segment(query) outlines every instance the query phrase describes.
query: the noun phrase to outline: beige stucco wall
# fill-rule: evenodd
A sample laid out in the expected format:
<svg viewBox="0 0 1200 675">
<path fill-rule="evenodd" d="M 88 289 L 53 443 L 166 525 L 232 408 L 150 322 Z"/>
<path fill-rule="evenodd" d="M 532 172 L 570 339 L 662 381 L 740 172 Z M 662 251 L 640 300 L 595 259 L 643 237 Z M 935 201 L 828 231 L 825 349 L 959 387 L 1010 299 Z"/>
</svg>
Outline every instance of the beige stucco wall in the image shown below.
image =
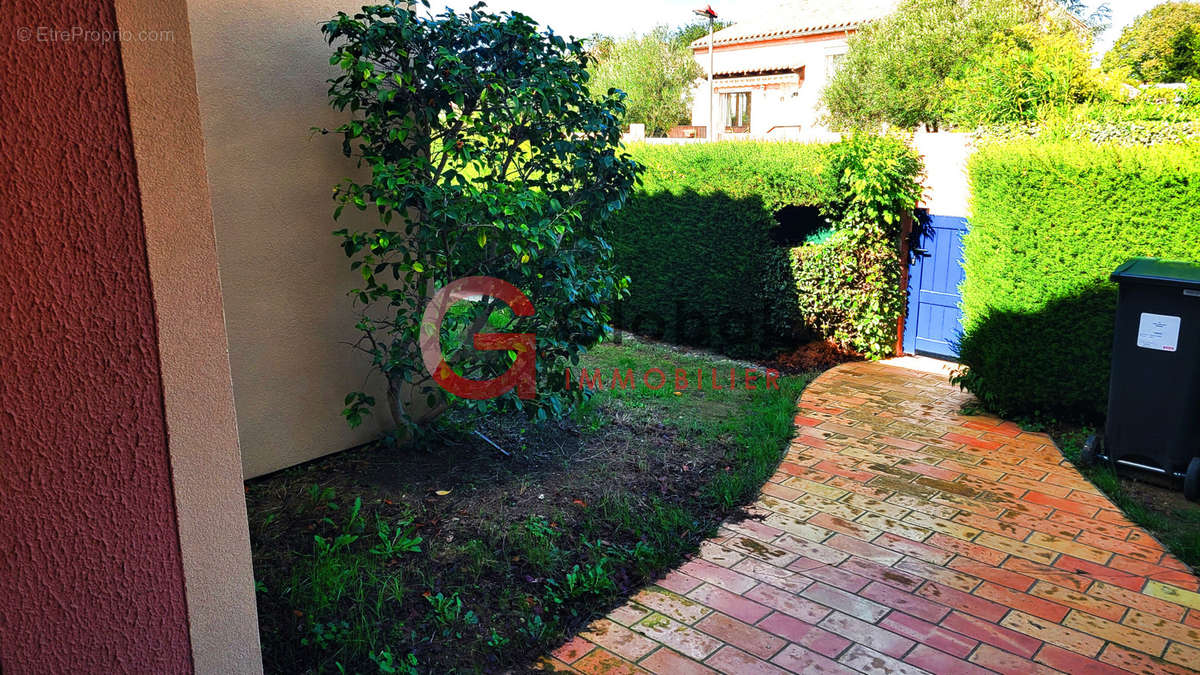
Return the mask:
<svg viewBox="0 0 1200 675">
<path fill-rule="evenodd" d="M 170 36 L 159 40 L 128 39 L 120 44 L 155 313 L 167 441 L 184 580 L 193 666 L 196 673 L 262 673 L 262 668 L 250 544 L 217 260 L 185 0 L 115 0 L 118 27 L 134 36 L 148 30 Z"/>
<path fill-rule="evenodd" d="M 340 415 L 345 393 L 362 388 L 367 369 L 362 356 L 339 342 L 354 338 L 354 317 L 346 292 L 356 283 L 333 232 L 331 187 L 354 169 L 352 163 L 341 156 L 338 138 L 311 134 L 312 126 L 335 127 L 343 118 L 326 104 L 326 80 L 334 74 L 319 26 L 341 9 L 352 13 L 360 4 L 350 0 L 310 0 L 298 3 L 273 0 L 189 0 L 188 6 L 230 350 L 235 397 L 245 477 L 257 476 L 362 443 L 379 432 L 376 419 L 351 432 Z"/>
</svg>

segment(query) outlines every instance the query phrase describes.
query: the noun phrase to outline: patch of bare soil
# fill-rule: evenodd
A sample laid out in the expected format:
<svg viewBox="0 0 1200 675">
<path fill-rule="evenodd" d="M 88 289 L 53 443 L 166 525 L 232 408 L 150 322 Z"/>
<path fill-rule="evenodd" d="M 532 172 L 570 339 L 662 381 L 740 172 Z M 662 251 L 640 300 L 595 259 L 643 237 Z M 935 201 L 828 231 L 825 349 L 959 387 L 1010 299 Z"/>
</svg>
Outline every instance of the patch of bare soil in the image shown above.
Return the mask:
<svg viewBox="0 0 1200 675">
<path fill-rule="evenodd" d="M 555 603 L 583 601 L 548 593 L 550 582 L 559 583 L 571 569 L 600 569 L 611 583 L 597 581 L 601 602 L 609 604 L 646 581 L 654 557 L 640 565 L 634 550 L 647 544 L 639 531 L 622 528 L 622 518 L 596 512 L 611 509 L 635 514 L 675 506 L 695 516 L 675 533 L 683 544 L 699 541 L 726 514 L 714 507 L 708 516 L 696 508 L 701 488 L 726 469 L 727 445 L 697 442 L 668 425 L 614 407 L 597 411 L 604 423 L 590 430 L 571 423 L 553 423 L 535 427 L 518 418 L 492 420 L 482 431 L 513 455 L 506 458 L 480 437 L 464 433 L 443 435 L 415 449 L 362 447 L 250 482 L 247 487 L 256 577 L 266 587 L 258 596 L 266 665 L 271 673 L 334 671 L 338 663 L 375 670 L 333 641 L 359 639 L 356 623 L 376 621 L 375 648 L 411 649 L 422 672 L 483 671 L 520 667 L 530 648 L 550 647 L 559 633 L 572 630 L 588 616 L 581 610 L 576 618 Z M 330 541 L 344 531 L 354 497 L 360 498 L 366 524 L 350 551 L 374 564 L 362 547 L 376 544 L 373 520 L 410 523 L 421 540 L 421 552 L 381 563 L 362 583 L 343 583 L 346 596 L 323 608 L 315 593 L 297 588 L 326 572 L 313 562 L 314 534 Z M 383 598 L 383 612 L 363 614 L 362 603 L 379 599 L 360 596 L 360 586 L 382 585 L 393 578 L 400 597 Z M 474 618 L 448 622 L 440 619 L 429 597 L 457 597 Z M 326 637 L 327 627 L 346 623 L 345 636 Z M 520 651 L 503 647 L 504 640 L 522 644 Z"/>
</svg>

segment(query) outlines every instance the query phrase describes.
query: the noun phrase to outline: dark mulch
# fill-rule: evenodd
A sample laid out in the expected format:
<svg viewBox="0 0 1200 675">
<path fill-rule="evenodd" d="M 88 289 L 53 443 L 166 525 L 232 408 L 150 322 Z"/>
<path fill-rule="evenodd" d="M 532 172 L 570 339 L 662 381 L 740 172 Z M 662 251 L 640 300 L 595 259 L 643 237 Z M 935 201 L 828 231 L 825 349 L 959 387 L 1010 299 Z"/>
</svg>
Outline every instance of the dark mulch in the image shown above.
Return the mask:
<svg viewBox="0 0 1200 675">
<path fill-rule="evenodd" d="M 676 564 L 754 493 L 777 463 L 790 432 L 793 403 L 808 378 L 786 378 L 783 392 L 606 392 L 574 420 L 533 425 L 518 417 L 488 419 L 478 428 L 512 455 L 507 457 L 451 420 L 436 437 L 406 449 L 366 447 L 334 455 L 246 484 L 265 661 L 269 672 L 406 672 L 405 664 L 420 672 L 496 672 L 521 669 L 665 569 Z M 712 364 L 712 357 L 673 354 L 662 348 L 636 344 L 599 351 L 596 366 L 637 368 L 675 358 L 681 365 Z M 420 550 L 389 556 L 369 551 L 380 543 L 378 522 L 421 538 Z M 328 545 L 339 537 L 358 538 L 323 554 L 317 535 Z M 362 500 L 358 517 L 353 517 L 355 499 Z"/>
<path fill-rule="evenodd" d="M 770 364 L 782 372 L 795 373 L 822 371 L 844 363 L 863 360 L 862 355 L 841 347 L 831 342 L 816 340 L 802 345 L 793 351 L 781 353 Z"/>
</svg>

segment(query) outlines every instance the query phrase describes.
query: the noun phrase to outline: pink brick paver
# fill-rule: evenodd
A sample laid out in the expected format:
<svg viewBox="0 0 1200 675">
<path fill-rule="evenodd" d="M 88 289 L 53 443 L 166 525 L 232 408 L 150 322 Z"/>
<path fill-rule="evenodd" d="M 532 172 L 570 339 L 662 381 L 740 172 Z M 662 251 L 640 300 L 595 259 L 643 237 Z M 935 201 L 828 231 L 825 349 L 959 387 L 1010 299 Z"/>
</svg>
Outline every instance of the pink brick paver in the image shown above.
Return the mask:
<svg viewBox="0 0 1200 675">
<path fill-rule="evenodd" d="M 728 524 L 695 557 L 540 662 L 541 668 L 563 672 L 782 673 L 1200 673 L 1200 581 L 1149 534 L 1133 525 L 1064 459 L 1049 437 L 992 417 L 959 412 L 971 397 L 949 384 L 944 372 L 925 372 L 889 363 L 852 363 L 825 372 L 804 391 L 796 421 L 797 436 L 745 522 Z"/>
</svg>

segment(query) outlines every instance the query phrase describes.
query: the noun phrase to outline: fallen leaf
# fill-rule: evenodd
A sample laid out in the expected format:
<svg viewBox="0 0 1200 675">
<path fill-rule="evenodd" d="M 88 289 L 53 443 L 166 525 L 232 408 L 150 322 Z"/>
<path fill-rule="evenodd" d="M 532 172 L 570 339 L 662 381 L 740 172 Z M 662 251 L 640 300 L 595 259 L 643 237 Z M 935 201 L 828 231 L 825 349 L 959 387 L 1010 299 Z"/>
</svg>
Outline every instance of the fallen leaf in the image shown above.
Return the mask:
<svg viewBox="0 0 1200 675">
<path fill-rule="evenodd" d="M 587 503 L 585 501 L 578 499 L 573 499 L 573 504 L 583 507 L 587 507 Z"/>
<path fill-rule="evenodd" d="M 439 496 L 445 496 L 450 494 L 452 490 L 439 490 L 434 493 Z"/>
</svg>

